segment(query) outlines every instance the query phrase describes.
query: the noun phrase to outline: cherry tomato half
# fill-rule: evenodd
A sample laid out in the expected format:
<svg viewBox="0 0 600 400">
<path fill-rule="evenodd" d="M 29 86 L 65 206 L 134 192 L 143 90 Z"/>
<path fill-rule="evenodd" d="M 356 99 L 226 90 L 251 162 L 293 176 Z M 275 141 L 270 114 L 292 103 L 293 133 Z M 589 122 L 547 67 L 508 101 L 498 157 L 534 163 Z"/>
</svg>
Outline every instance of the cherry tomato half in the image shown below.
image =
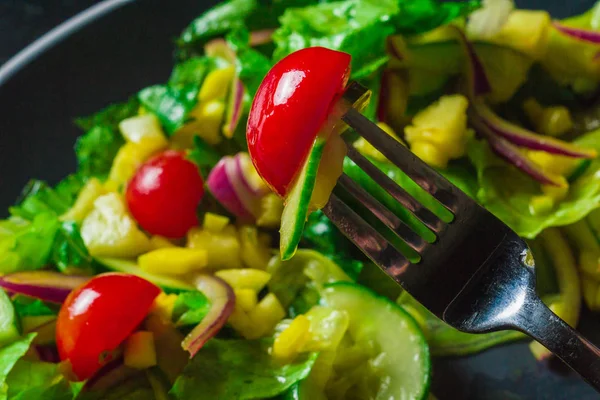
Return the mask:
<svg viewBox="0 0 600 400">
<path fill-rule="evenodd" d="M 349 76 L 351 58 L 348 54 L 320 47 L 311 47 L 294 52 L 277 63 L 265 77 L 255 96 L 248 121 L 247 138 L 249 153 L 257 170 L 262 177 L 279 195 L 284 196 L 307 156 L 321 127 L 325 120 L 335 97 L 343 91 Z"/>
<path fill-rule="evenodd" d="M 117 273 L 108 273 L 95 277 L 70 293 L 60 309 L 56 326 L 56 341 L 61 360 L 70 362 L 72 372 L 79 381 L 90 377 L 111 358 L 106 356 L 118 347 L 136 328 L 144 319 L 160 291 L 157 286 L 137 276 Z"/>
<path fill-rule="evenodd" d="M 173 238 L 183 237 L 189 229 L 198 224 L 197 208 L 204 194 L 204 182 L 196 165 L 185 158 L 184 153 L 172 150 L 168 150 L 156 156 L 145 163 L 139 168 L 127 187 L 126 198 L 129 209 L 132 215 L 143 229 L 152 234 Z"/>
</svg>

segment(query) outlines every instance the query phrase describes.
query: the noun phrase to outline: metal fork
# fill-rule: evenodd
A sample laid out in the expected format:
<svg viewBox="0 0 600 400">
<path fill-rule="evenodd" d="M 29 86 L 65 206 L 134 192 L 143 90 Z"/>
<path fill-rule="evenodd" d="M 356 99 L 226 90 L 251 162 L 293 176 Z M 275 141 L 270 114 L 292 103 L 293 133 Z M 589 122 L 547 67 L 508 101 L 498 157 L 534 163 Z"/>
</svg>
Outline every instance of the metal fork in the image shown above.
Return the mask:
<svg viewBox="0 0 600 400">
<path fill-rule="evenodd" d="M 500 330 L 518 330 L 535 339 L 560 358 L 600 392 L 600 350 L 551 311 L 536 295 L 533 259 L 527 245 L 515 232 L 374 124 L 354 108 L 348 108 L 341 119 L 372 145 L 454 215 L 452 222 L 446 223 L 425 207 L 363 156 L 347 141 L 348 157 L 398 202 L 407 209 L 436 235 L 436 241 L 430 244 L 344 173 L 336 186 L 354 201 L 343 200 L 334 193 L 323 210 L 330 220 L 381 269 L 435 315 L 458 330 L 471 333 L 482 333 Z M 366 221 L 351 205 L 358 202 L 398 237 L 420 255 L 420 262 L 411 262 L 381 232 Z"/>
</svg>

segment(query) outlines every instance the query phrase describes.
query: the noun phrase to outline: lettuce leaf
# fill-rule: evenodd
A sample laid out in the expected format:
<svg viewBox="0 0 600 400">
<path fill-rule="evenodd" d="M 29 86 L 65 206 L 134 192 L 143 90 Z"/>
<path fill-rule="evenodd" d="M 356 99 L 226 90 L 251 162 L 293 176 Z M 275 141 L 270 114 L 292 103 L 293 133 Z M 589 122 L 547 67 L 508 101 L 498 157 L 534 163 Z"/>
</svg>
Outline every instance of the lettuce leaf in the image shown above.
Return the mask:
<svg viewBox="0 0 600 400">
<path fill-rule="evenodd" d="M 272 343 L 272 339 L 250 340 L 226 340 L 212 339 L 201 349 L 184 370 L 183 374 L 177 379 L 170 393 L 177 399 L 196 399 L 243 400 L 272 398 L 282 393 L 294 384 L 308 376 L 317 357 L 317 352 L 299 356 L 292 364 L 282 365 L 274 360 L 268 350 Z"/>
<path fill-rule="evenodd" d="M 17 295 L 12 297 L 12 302 L 16 313 L 19 317 L 34 316 L 54 316 L 58 314 L 58 307 L 49 303 L 47 304 L 40 299 L 36 299 L 32 297 L 21 295 Z"/>
<path fill-rule="evenodd" d="M 479 188 L 477 196 L 480 203 L 514 230 L 521 236 L 527 238 L 534 238 L 545 228 L 571 224 L 583 218 L 592 211 L 600 206 L 600 159 L 593 160 L 583 173 L 571 185 L 567 198 L 557 204 L 553 210 L 546 214 L 535 214 L 531 212 L 529 205 L 532 197 L 541 194 L 539 183 L 534 181 L 514 168 L 498 160 L 491 152 L 486 143 L 479 141 L 473 141 L 469 149 L 469 157 L 476 169 Z M 600 129 L 580 137 L 573 142 L 579 145 L 600 151 Z"/>
<path fill-rule="evenodd" d="M 2 348 L 0 350 L 0 400 L 4 400 L 7 399 L 8 390 L 6 383 L 7 378 L 11 371 L 17 363 L 25 354 L 28 350 L 32 341 L 36 335 L 34 332 Z"/>
<path fill-rule="evenodd" d="M 71 383 L 65 379 L 61 372 L 58 364 L 25 360 L 23 359 L 18 361 L 8 375 L 6 381 L 8 389 L 8 399 L 13 400 L 70 400 L 75 398 L 83 387 L 83 382 L 79 383 Z"/>
<path fill-rule="evenodd" d="M 188 292 L 179 294 L 175 302 L 172 314 L 172 318 L 176 325 L 177 326 L 192 325 L 196 325 L 201 322 L 210 310 L 211 304 L 207 297 L 202 293 L 198 291 Z"/>
<path fill-rule="evenodd" d="M 138 113 L 139 103 L 135 96 L 130 98 L 127 102 L 112 104 L 90 116 L 77 118 L 74 123 L 83 130 L 88 131 L 97 126 L 105 126 L 112 129 L 117 130 L 119 122 Z"/>
<path fill-rule="evenodd" d="M 251 30 L 267 29 L 277 27 L 279 17 L 287 8 L 300 7 L 319 2 L 316 0 L 230 0 L 222 2 L 195 19 L 182 33 L 177 42 L 179 49 L 180 57 L 185 58 L 202 53 L 202 47 L 209 39 L 219 36 L 223 36 L 231 31 L 244 26 Z"/>
</svg>

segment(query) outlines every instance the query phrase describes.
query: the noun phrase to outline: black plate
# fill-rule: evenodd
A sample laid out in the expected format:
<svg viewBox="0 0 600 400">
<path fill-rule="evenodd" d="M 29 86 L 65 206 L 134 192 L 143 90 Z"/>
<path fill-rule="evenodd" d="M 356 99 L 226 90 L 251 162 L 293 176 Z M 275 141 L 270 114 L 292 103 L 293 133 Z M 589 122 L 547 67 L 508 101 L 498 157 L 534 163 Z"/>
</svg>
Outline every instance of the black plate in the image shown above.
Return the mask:
<svg viewBox="0 0 600 400">
<path fill-rule="evenodd" d="M 28 179 L 34 177 L 55 182 L 76 168 L 72 147 L 79 132 L 72 123 L 74 117 L 89 114 L 114 101 L 124 100 L 138 89 L 167 79 L 172 65 L 173 40 L 189 21 L 213 3 L 199 0 L 180 0 L 173 2 L 150 0 L 139 2 L 128 0 L 110 0 L 101 3 L 59 27 L 37 41 L 0 68 L 0 217 L 4 215 Z M 473 357 L 435 360 L 433 391 L 439 399 L 499 400 L 504 399 L 594 399 L 600 397 L 576 376 L 563 368 L 536 363 L 527 348 L 527 342 L 498 347 Z M 593 4 L 593 0 L 530 0 L 517 2 L 524 8 L 548 8 L 556 17 L 582 12 Z M 597 317 L 584 312 L 581 328 L 600 344 L 600 324 Z"/>
</svg>

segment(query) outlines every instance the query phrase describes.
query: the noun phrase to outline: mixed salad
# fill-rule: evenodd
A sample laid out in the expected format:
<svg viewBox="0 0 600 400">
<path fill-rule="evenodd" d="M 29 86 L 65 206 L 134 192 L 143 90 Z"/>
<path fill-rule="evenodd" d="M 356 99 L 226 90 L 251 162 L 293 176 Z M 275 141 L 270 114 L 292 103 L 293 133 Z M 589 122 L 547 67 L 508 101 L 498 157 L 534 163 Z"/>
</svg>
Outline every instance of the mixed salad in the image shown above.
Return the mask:
<svg viewBox="0 0 600 400">
<path fill-rule="evenodd" d="M 347 106 L 358 109 L 528 240 L 536 261 L 538 292 L 554 311 L 572 326 L 577 326 L 582 302 L 593 311 L 600 311 L 600 131 L 598 96 L 600 92 L 600 3 L 584 14 L 558 22 L 543 10 L 517 10 L 510 0 L 439 2 L 435 0 L 281 0 L 277 1 L 227 0 L 195 19 L 177 40 L 175 68 L 167 82 L 142 89 L 130 98 L 75 122 L 84 132 L 75 144 L 78 170 L 55 185 L 32 179 L 0 225 L 0 363 L 0 399 L 427 399 L 435 395 L 429 391 L 431 356 L 466 355 L 525 337 L 513 331 L 474 335 L 459 332 L 441 322 L 384 275 L 334 228 L 320 211 L 343 171 L 425 238 L 433 240 L 431 232 L 347 159 L 340 135 L 443 220 L 445 210 L 368 143 L 340 123 L 339 116 Z M 343 93 L 353 80 L 371 89 L 349 100 Z M 533 342 L 531 355 L 540 360 L 550 356 L 547 350 Z"/>
</svg>

